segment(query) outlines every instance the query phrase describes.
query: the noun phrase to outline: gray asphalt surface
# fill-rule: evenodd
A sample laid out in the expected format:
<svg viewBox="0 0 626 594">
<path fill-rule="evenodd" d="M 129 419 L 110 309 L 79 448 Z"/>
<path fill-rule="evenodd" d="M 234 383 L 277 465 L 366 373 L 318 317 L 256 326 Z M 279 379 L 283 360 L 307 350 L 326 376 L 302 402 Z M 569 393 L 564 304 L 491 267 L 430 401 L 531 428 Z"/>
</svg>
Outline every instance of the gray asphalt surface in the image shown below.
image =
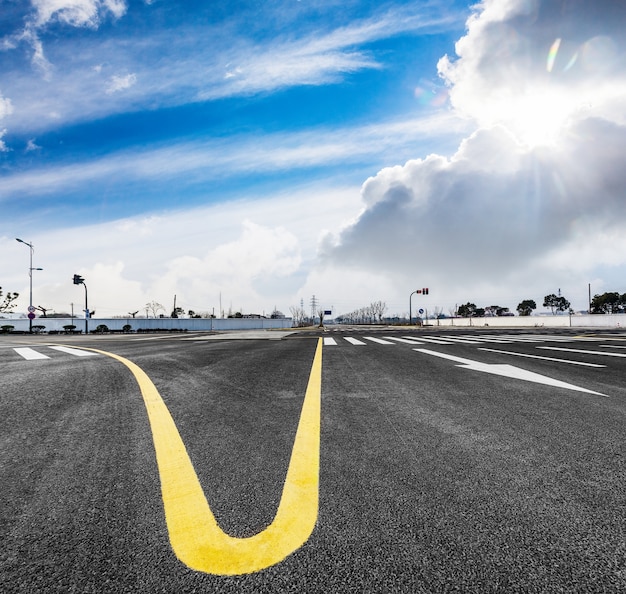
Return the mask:
<svg viewBox="0 0 626 594">
<path fill-rule="evenodd" d="M 212 340 L 210 336 L 0 337 L 0 463 L 2 486 L 0 493 L 0 592 L 148 592 L 626 592 L 626 357 L 610 356 L 626 353 L 626 334 L 617 332 L 580 338 L 573 332 L 400 331 L 344 328 L 339 332 L 300 332 L 269 340 Z M 150 427 L 137 383 L 123 364 L 104 356 L 78 357 L 49 347 L 60 344 L 97 348 L 124 356 L 140 366 L 155 384 L 171 412 L 220 527 L 234 536 L 252 536 L 270 523 L 278 505 L 318 336 L 330 338 L 323 350 L 319 521 L 309 540 L 283 562 L 254 574 L 226 577 L 193 572 L 178 561 L 169 546 Z M 606 395 L 602 396 L 459 367 L 460 363 L 416 350 L 422 349 L 489 364 L 510 365 Z M 49 359 L 27 360 L 14 349 L 27 346 Z M 595 367 L 518 356 L 514 353 L 604 365 Z M 390 340 L 389 336 L 423 339 L 419 345 Z M 549 350 L 545 347 L 594 351 L 590 353 Z M 380 344 L 365 337 L 379 338 L 394 344 Z M 366 344 L 351 344 L 345 337 L 355 338 Z M 445 343 L 425 342 L 440 337 Z"/>
</svg>

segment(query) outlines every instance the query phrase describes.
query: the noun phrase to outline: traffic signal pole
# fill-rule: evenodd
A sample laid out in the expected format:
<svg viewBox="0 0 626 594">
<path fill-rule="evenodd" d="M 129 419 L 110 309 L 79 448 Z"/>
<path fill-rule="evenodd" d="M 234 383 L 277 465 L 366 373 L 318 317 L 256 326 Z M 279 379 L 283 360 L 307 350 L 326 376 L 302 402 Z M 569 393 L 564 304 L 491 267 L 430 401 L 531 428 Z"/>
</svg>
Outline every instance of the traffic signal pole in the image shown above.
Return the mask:
<svg viewBox="0 0 626 594">
<path fill-rule="evenodd" d="M 428 295 L 429 293 L 429 289 L 427 288 L 423 288 L 413 292 L 410 294 L 409 315 L 409 325 L 412 325 L 412 295 L 415 294 L 421 294 Z"/>
<path fill-rule="evenodd" d="M 74 274 L 73 281 L 74 284 L 81 284 L 84 286 L 85 292 L 85 334 L 88 335 L 88 321 L 89 317 L 88 300 L 88 290 L 83 278 L 80 275 Z"/>
</svg>

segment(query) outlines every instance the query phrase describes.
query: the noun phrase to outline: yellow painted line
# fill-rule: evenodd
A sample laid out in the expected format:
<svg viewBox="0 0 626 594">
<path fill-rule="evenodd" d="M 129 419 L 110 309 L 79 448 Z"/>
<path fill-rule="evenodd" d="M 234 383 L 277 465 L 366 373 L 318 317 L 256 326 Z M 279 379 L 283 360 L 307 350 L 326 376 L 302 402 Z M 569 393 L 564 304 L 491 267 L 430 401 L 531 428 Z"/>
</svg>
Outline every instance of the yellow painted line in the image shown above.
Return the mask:
<svg viewBox="0 0 626 594">
<path fill-rule="evenodd" d="M 303 545 L 309 538 L 317 522 L 319 490 L 320 411 L 321 401 L 322 338 L 317 345 L 281 498 L 274 520 L 267 528 L 252 537 L 238 538 L 228 535 L 219 527 L 209 506 L 184 444 L 168 409 L 153 383 L 144 371 L 134 363 L 118 355 L 95 349 L 89 349 L 113 358 L 124 364 L 133 374 L 139 385 L 147 411 L 152 432 L 160 478 L 164 508 L 171 546 L 179 560 L 192 569 L 210 574 L 235 575 L 256 572 L 280 562 Z"/>
</svg>

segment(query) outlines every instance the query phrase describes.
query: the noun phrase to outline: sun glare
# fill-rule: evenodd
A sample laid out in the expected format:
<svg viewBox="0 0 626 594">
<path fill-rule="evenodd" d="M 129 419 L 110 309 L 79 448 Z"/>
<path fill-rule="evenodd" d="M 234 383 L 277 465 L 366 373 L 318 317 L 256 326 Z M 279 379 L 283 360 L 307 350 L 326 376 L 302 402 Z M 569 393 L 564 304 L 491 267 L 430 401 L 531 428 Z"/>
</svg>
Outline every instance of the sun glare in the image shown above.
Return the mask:
<svg viewBox="0 0 626 594">
<path fill-rule="evenodd" d="M 521 97 L 517 100 L 510 103 L 508 113 L 503 119 L 503 123 L 513 132 L 520 142 L 532 148 L 538 146 L 555 144 L 568 120 L 576 108 L 572 101 L 555 92 L 546 91 L 528 94 Z"/>
</svg>

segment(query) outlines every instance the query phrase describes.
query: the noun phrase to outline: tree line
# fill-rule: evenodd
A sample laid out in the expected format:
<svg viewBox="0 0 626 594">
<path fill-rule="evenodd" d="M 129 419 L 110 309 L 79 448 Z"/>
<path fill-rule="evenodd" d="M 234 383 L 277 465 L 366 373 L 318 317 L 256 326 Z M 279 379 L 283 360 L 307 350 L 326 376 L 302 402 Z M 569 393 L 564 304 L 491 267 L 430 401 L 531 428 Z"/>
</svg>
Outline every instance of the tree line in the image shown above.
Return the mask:
<svg viewBox="0 0 626 594">
<path fill-rule="evenodd" d="M 371 303 L 367 306 L 356 309 L 351 312 L 334 317 L 338 323 L 350 323 L 354 324 L 373 323 L 382 323 L 383 317 L 387 310 L 387 306 L 385 302 L 380 300 Z"/>
<path fill-rule="evenodd" d="M 497 305 L 493 305 L 483 308 L 479 308 L 473 303 L 469 302 L 458 307 L 456 315 L 460 317 L 508 316 L 515 315 L 506 307 L 502 307 Z M 544 297 L 543 307 L 550 308 L 553 315 L 566 311 L 571 311 L 569 301 L 561 295 L 549 294 Z M 537 307 L 536 301 L 529 299 L 525 299 L 518 304 L 516 310 L 520 316 L 530 316 Z"/>
<path fill-rule="evenodd" d="M 618 292 L 605 292 L 605 293 L 595 295 L 591 302 L 591 314 L 609 314 L 626 313 L 626 293 L 620 295 Z"/>
<path fill-rule="evenodd" d="M 590 314 L 609 314 L 626 313 L 626 293 L 622 294 L 618 292 L 606 292 L 602 294 L 596 294 L 590 304 Z M 513 315 L 507 308 L 496 305 L 480 308 L 469 302 L 458 307 L 455 315 L 462 317 L 504 316 Z M 573 313 L 570 302 L 563 295 L 549 294 L 544 297 L 543 307 L 550 309 L 553 315 L 564 312 Z M 536 301 L 530 299 L 525 299 L 518 304 L 516 310 L 520 316 L 530 316 L 537 307 Z"/>
</svg>

